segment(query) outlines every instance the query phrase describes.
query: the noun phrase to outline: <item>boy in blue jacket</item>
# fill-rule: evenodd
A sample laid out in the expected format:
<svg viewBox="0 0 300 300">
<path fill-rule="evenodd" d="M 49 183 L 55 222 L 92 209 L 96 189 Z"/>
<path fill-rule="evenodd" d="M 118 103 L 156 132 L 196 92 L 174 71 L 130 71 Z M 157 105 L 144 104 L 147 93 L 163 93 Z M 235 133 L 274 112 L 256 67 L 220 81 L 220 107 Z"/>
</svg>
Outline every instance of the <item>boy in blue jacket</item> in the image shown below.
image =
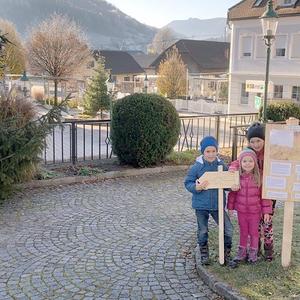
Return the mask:
<svg viewBox="0 0 300 300">
<path fill-rule="evenodd" d="M 222 165 L 224 170 L 228 170 L 227 166 L 217 157 L 218 149 L 218 144 L 216 139 L 212 136 L 208 136 L 203 138 L 200 144 L 200 148 L 202 155 L 197 158 L 195 163 L 189 170 L 184 183 L 187 190 L 192 193 L 192 207 L 195 211 L 198 226 L 197 237 L 201 256 L 201 263 L 205 265 L 209 264 L 208 233 L 208 222 L 209 216 L 210 214 L 218 225 L 218 189 L 205 189 L 208 185 L 208 181 L 201 182 L 198 180 L 205 172 L 212 171 L 218 171 L 218 166 Z M 232 243 L 233 228 L 228 214 L 224 211 L 224 247 L 225 251 L 224 255 L 225 259 L 225 264 L 229 264 L 231 260 L 230 255 Z"/>
</svg>

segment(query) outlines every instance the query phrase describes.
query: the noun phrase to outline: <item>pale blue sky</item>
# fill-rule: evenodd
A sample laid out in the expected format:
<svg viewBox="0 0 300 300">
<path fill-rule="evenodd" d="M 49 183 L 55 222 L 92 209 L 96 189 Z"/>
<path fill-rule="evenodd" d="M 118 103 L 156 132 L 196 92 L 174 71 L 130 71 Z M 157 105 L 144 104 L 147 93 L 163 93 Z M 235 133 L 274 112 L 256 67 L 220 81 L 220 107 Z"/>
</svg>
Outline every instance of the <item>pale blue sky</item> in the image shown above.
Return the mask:
<svg viewBox="0 0 300 300">
<path fill-rule="evenodd" d="M 226 17 L 228 8 L 239 2 L 239 0 L 105 0 L 114 5 L 126 14 L 134 18 L 143 23 L 160 28 L 174 20 L 184 20 L 191 17 L 194 18 L 205 19 L 217 17 Z"/>
</svg>

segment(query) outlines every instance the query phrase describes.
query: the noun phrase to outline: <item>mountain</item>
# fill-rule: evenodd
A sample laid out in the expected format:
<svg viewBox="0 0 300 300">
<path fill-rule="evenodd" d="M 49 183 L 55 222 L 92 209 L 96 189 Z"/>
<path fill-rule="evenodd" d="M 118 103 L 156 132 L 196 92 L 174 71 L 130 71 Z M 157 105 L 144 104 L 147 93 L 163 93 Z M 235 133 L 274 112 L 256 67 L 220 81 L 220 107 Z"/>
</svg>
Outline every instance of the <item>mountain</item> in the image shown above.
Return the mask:
<svg viewBox="0 0 300 300">
<path fill-rule="evenodd" d="M 183 35 L 188 39 L 209 40 L 215 40 L 224 41 L 225 30 L 226 26 L 226 18 L 215 18 L 202 20 L 197 18 L 190 18 L 186 20 L 176 20 L 171 22 L 165 26 L 171 28 L 176 32 Z"/>
<path fill-rule="evenodd" d="M 0 0 L 0 18 L 9 20 L 15 24 L 17 29 L 23 38 L 27 37 L 31 28 L 37 25 L 52 14 L 55 13 L 66 15 L 77 23 L 88 37 L 91 47 L 99 49 L 138 50 L 145 50 L 148 44 L 152 41 L 157 29 L 140 23 L 122 12 L 114 6 L 103 0 Z"/>
</svg>

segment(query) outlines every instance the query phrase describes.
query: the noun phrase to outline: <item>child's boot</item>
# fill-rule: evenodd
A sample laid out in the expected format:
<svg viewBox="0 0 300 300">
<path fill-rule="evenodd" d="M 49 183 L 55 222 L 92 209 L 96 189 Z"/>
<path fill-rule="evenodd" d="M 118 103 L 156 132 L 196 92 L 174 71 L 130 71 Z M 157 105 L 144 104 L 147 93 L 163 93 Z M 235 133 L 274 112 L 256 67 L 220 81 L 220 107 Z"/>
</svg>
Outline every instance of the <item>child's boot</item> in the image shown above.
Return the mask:
<svg viewBox="0 0 300 300">
<path fill-rule="evenodd" d="M 273 252 L 274 254 L 273 248 L 273 244 L 269 244 L 271 245 L 264 245 L 264 252 L 265 260 L 271 262 L 273 259 Z"/>
<path fill-rule="evenodd" d="M 224 252 L 224 261 L 227 266 L 230 262 L 231 260 L 231 248 L 227 247 L 225 247 Z"/>
<path fill-rule="evenodd" d="M 254 248 L 250 248 L 249 251 L 248 262 L 252 264 L 253 264 L 257 262 L 257 255 L 258 249 Z"/>
<path fill-rule="evenodd" d="M 209 252 L 208 245 L 203 245 L 205 246 L 200 246 L 200 252 L 201 264 L 204 265 L 208 265 L 209 263 Z"/>
<path fill-rule="evenodd" d="M 233 260 L 233 261 L 237 263 L 244 262 L 245 262 L 247 258 L 247 254 L 246 247 L 240 246 L 238 248 L 237 254 Z"/>
<path fill-rule="evenodd" d="M 224 252 L 224 261 L 225 265 L 230 267 L 231 268 L 236 268 L 238 266 L 237 261 L 236 263 L 233 259 L 232 261 L 231 254 L 231 248 L 227 247 L 225 247 Z"/>
</svg>

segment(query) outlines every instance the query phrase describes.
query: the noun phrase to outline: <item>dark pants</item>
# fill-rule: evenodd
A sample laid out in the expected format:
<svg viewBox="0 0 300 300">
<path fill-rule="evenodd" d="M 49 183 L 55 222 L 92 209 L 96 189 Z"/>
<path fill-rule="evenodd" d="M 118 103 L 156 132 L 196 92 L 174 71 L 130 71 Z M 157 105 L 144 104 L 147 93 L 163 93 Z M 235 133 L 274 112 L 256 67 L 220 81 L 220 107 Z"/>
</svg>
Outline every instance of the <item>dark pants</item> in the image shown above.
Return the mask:
<svg viewBox="0 0 300 300">
<path fill-rule="evenodd" d="M 200 247 L 207 245 L 208 239 L 208 223 L 209 215 L 211 215 L 215 222 L 218 224 L 218 211 L 216 210 L 200 210 L 196 209 L 195 212 L 197 219 L 198 228 L 197 235 L 198 243 Z M 231 248 L 232 243 L 233 227 L 231 223 L 230 219 L 227 213 L 224 210 L 224 244 L 225 248 Z"/>
</svg>

